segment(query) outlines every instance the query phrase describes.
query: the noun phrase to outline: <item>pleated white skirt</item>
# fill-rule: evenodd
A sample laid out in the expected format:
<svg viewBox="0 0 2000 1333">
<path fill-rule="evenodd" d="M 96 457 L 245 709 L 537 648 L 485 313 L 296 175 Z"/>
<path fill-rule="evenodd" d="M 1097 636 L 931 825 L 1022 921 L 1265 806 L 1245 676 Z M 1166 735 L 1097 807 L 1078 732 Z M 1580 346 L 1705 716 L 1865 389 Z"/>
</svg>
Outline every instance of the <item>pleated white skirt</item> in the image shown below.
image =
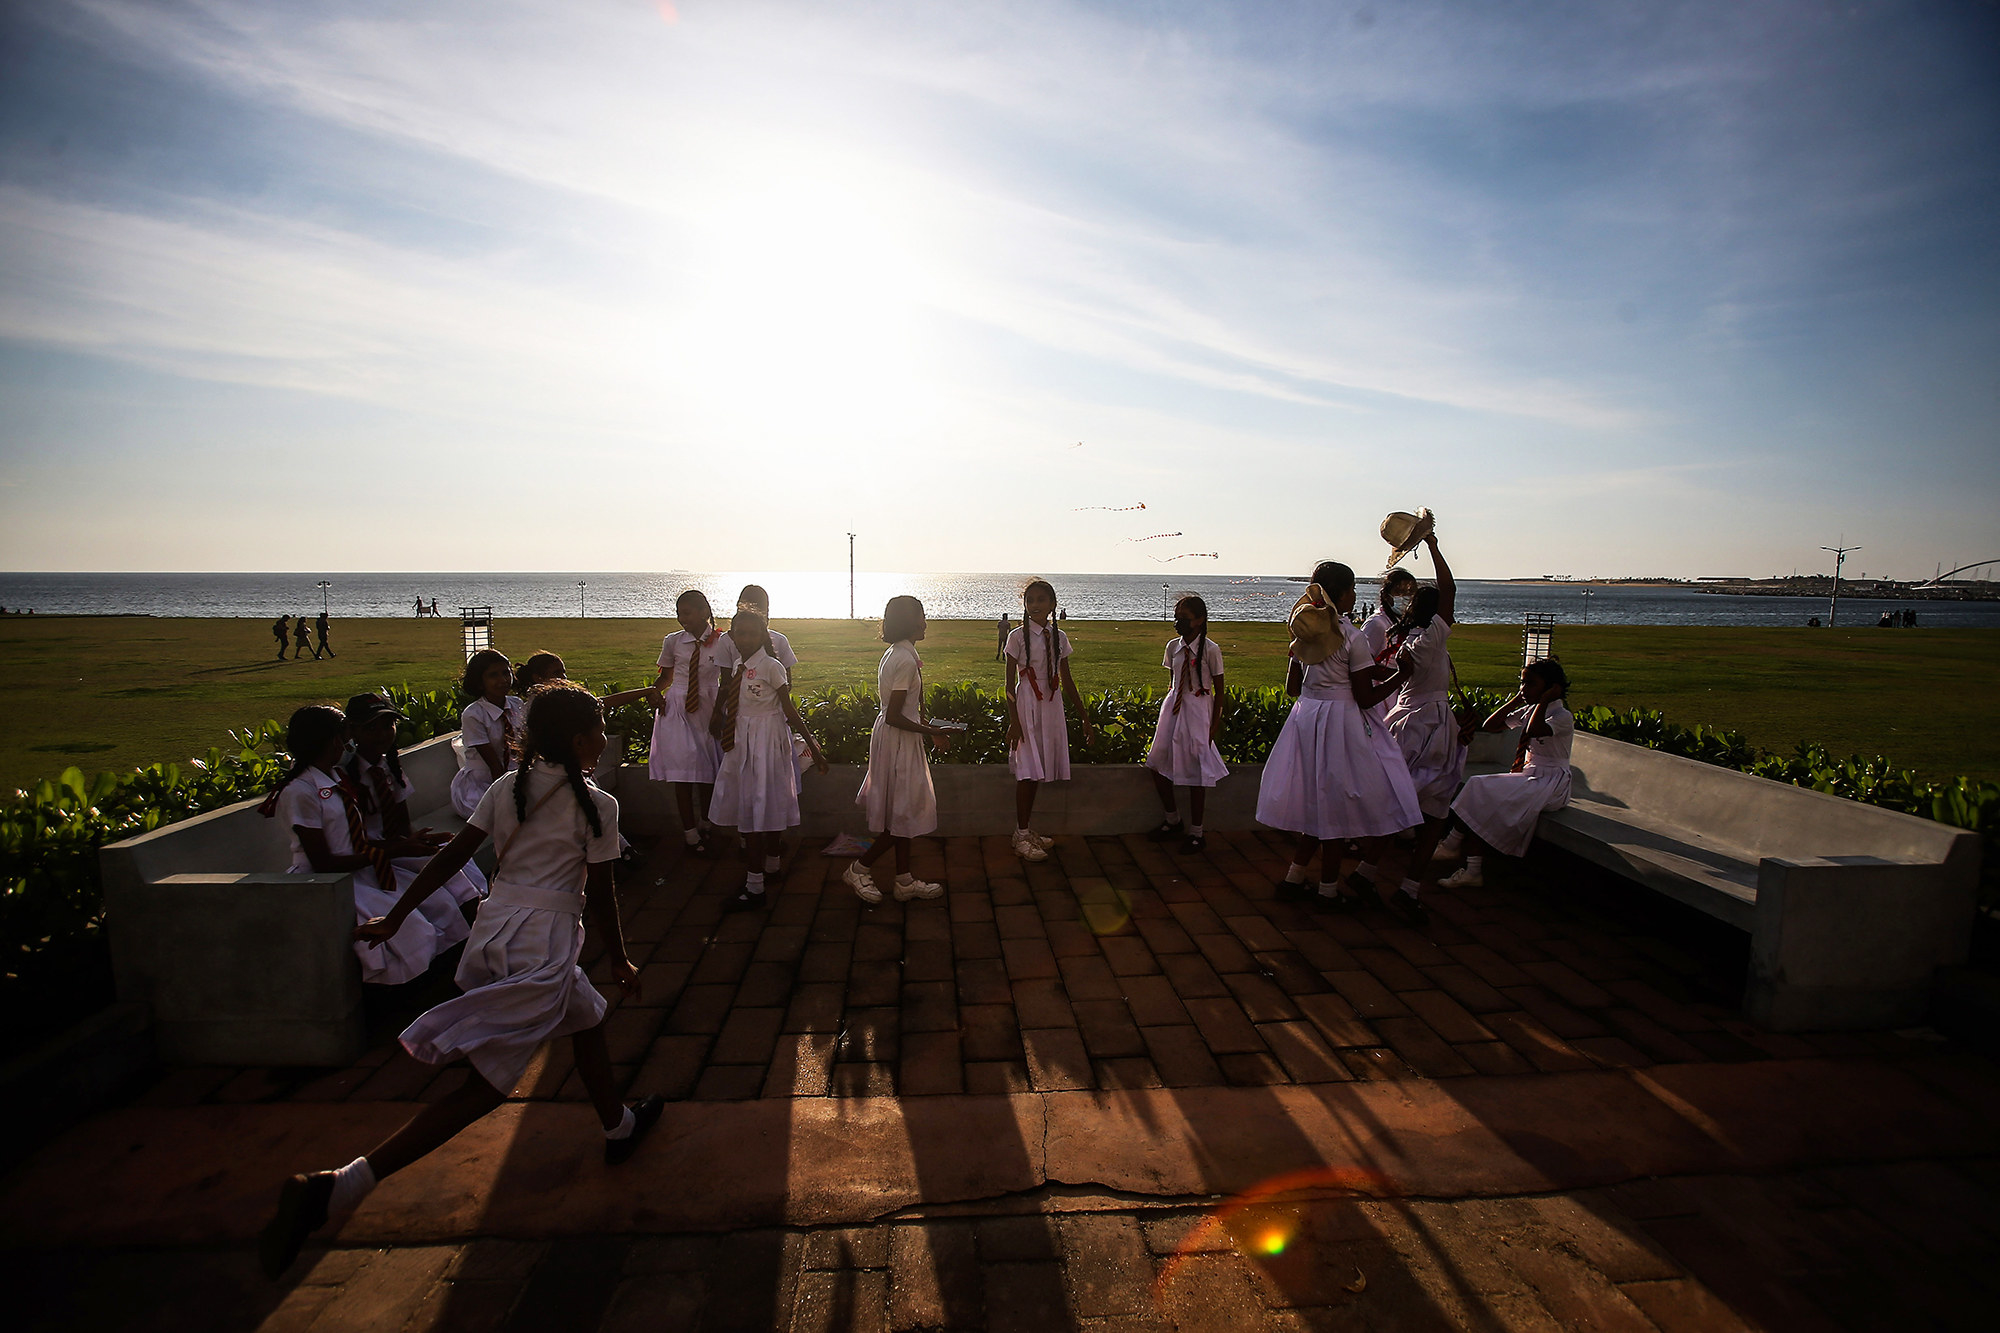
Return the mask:
<svg viewBox="0 0 2000 1333">
<path fill-rule="evenodd" d="M 1170 694 L 1161 705 L 1154 738 L 1145 759 L 1145 765 L 1179 786 L 1213 787 L 1229 773 L 1211 736 L 1214 695 L 1182 695 L 1181 712 L 1174 713 L 1175 695 Z"/>
<path fill-rule="evenodd" d="M 1450 810 L 1497 852 L 1514 856 L 1524 856 L 1530 848 L 1541 813 L 1568 805 L 1572 778 L 1567 766 L 1538 768 L 1531 766 L 1520 772 L 1480 775 L 1468 779 Z"/>
<path fill-rule="evenodd" d="M 1365 838 L 1395 833 L 1421 823 L 1421 812 L 1407 766 L 1393 737 L 1349 697 L 1330 699 L 1301 698 L 1295 701 L 1264 768 L 1257 806 L 1257 821 L 1270 827 L 1323 839 Z"/>
<path fill-rule="evenodd" d="M 764 716 L 739 716 L 733 749 L 723 754 L 716 778 L 708 816 L 714 823 L 746 832 L 783 832 L 800 824 L 800 779 L 790 729 L 781 713 Z"/>
</svg>

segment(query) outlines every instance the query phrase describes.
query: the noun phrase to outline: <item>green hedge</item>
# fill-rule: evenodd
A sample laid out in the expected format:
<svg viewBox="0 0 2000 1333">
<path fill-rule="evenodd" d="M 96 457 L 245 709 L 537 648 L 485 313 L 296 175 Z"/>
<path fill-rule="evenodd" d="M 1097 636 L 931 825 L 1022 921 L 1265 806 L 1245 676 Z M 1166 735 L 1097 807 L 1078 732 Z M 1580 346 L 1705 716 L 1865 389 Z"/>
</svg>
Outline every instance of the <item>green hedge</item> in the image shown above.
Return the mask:
<svg viewBox="0 0 2000 1333">
<path fill-rule="evenodd" d="M 288 766 L 281 723 L 270 721 L 229 734 L 229 743 L 193 760 L 89 777 L 74 767 L 0 801 L 0 949 L 6 960 L 0 979 L 0 1049 L 9 1050 L 104 998 L 109 986 L 96 851 L 100 846 L 264 793 Z M 1760 751 L 1737 732 L 1673 724 L 1654 711 L 1616 711 L 1601 706 L 1579 708 L 1577 725 L 1587 731 L 1977 831 L 1983 838 L 1982 903 L 2000 909 L 2000 784 L 1963 778 L 1932 782 L 1879 759 L 1836 759 L 1819 746 L 1803 745 L 1784 757 Z M 1089 693 L 1084 702 L 1097 736 L 1072 743 L 1077 762 L 1139 762 L 1150 741 L 1161 696 L 1142 690 Z M 1004 695 L 969 685 L 933 686 L 926 700 L 931 717 L 967 722 L 969 728 L 941 763 L 1005 762 Z M 870 691 L 826 690 L 803 696 L 798 705 L 834 763 L 865 763 L 867 740 L 879 703 Z M 1230 763 L 1259 763 L 1267 756 L 1291 704 L 1281 689 L 1233 691 L 1221 749 Z M 408 716 L 398 739 L 406 747 L 456 728 L 463 700 L 454 687 L 422 691 L 395 686 L 386 691 Z M 610 729 L 624 734 L 627 758 L 644 763 L 652 716 L 642 703 L 615 710 Z M 1500 693 L 1477 689 L 1468 692 L 1483 710 L 1498 705 Z"/>
</svg>

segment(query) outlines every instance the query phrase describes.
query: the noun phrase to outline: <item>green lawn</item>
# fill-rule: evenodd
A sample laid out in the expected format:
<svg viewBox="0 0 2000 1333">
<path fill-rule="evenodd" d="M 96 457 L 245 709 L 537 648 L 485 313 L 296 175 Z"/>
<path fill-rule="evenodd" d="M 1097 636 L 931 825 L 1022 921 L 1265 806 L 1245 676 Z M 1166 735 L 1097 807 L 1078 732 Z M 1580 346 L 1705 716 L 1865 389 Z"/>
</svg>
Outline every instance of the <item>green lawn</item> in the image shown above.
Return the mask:
<svg viewBox="0 0 2000 1333">
<path fill-rule="evenodd" d="M 278 663 L 265 622 L 207 619 L 10 617 L 0 621 L 0 660 L 13 687 L 0 737 L 0 787 L 10 788 L 75 764 L 89 771 L 187 757 L 217 742 L 227 728 L 388 683 L 433 685 L 453 678 L 461 661 L 458 625 L 449 621 L 383 620 L 337 622 L 334 660 Z M 1576 680 L 1573 703 L 1658 707 L 1675 721 L 1735 727 L 1770 749 L 1813 738 L 1837 752 L 1879 753 L 1927 775 L 2000 777 L 2000 742 L 1995 741 L 2000 630 L 1921 631 L 1593 627 L 1565 626 L 1559 628 L 1557 650 Z M 648 681 L 666 621 L 561 619 L 501 622 L 498 641 L 517 660 L 538 648 L 558 651 L 578 678 L 631 685 Z M 1161 622 L 1070 622 L 1080 687 L 1163 685 L 1160 654 L 1169 629 Z M 802 659 L 801 686 L 872 685 L 881 649 L 868 622 L 780 621 Z M 923 648 L 929 681 L 1000 681 L 992 622 L 938 622 Z M 1227 657 L 1229 681 L 1243 687 L 1283 682 L 1283 632 L 1272 624 L 1218 624 L 1214 637 Z M 1496 687 L 1510 679 L 1519 656 L 1517 627 L 1465 626 L 1454 635 L 1454 654 L 1462 681 Z"/>
</svg>

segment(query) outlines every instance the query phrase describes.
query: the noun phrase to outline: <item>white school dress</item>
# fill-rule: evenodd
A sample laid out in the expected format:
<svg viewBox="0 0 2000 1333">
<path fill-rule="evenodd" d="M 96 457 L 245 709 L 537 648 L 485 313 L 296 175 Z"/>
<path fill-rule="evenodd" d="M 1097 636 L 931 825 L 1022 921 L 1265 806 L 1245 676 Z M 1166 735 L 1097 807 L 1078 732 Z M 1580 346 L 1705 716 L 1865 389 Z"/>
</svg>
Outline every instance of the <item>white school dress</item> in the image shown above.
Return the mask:
<svg viewBox="0 0 2000 1333">
<path fill-rule="evenodd" d="M 1071 656 L 1071 645 L 1065 632 L 1029 621 L 1009 633 L 1003 655 L 1017 667 L 1016 709 L 1021 723 L 1021 741 L 1009 747 L 1009 771 L 1021 781 L 1064 781 L 1071 777 L 1065 709 L 1060 676 L 1061 664 Z M 1055 666 L 1049 664 L 1049 634 L 1056 636 Z"/>
<path fill-rule="evenodd" d="M 467 927 L 452 898 L 435 892 L 412 912 L 394 936 L 375 947 L 358 941 L 353 946 L 367 984 L 399 985 L 425 973 L 437 955 L 467 937 Z M 330 855 L 347 857 L 358 852 L 351 824 L 360 807 L 352 792 L 344 793 L 337 778 L 315 767 L 294 778 L 281 792 L 275 812 L 289 833 L 292 855 L 290 873 L 313 873 L 313 866 L 297 830 L 304 828 L 320 830 Z M 407 882 L 399 875 L 396 887 L 384 887 L 372 865 L 351 871 L 356 926 L 389 913 Z"/>
<path fill-rule="evenodd" d="M 1574 728 L 1573 717 L 1560 698 L 1549 705 L 1543 717 L 1552 735 L 1528 741 L 1521 771 L 1476 776 L 1468 779 L 1450 809 L 1469 829 L 1499 853 L 1524 856 L 1530 848 L 1541 813 L 1568 805 L 1571 787 L 1570 760 Z M 1533 708 L 1524 704 L 1506 716 L 1509 728 L 1525 727 Z"/>
<path fill-rule="evenodd" d="M 461 714 L 460 769 L 451 782 L 452 809 L 462 818 L 468 818 L 495 777 L 477 746 L 489 743 L 499 747 L 507 771 L 512 771 L 516 761 L 511 753 L 514 741 L 525 726 L 526 700 L 510 694 L 500 706 L 482 698 L 467 706 Z"/>
<path fill-rule="evenodd" d="M 1451 664 L 1447 643 L 1453 627 L 1439 614 L 1419 633 L 1410 634 L 1404 643 L 1412 658 L 1412 669 L 1391 704 L 1384 722 L 1401 747 L 1425 817 L 1445 818 L 1463 777 L 1468 749 L 1458 743 L 1458 722 L 1452 711 L 1449 696 Z"/>
<path fill-rule="evenodd" d="M 1203 639 L 1204 647 L 1200 662 L 1194 660 L 1194 644 L 1178 636 L 1168 640 L 1162 660 L 1172 683 L 1168 697 L 1161 704 L 1155 735 L 1144 764 L 1179 786 L 1214 787 L 1228 771 L 1211 736 L 1215 703 L 1214 683 L 1223 673 L 1223 656 L 1215 642 Z"/>
<path fill-rule="evenodd" d="M 342 765 L 343 774 L 351 778 L 358 792 L 367 836 L 381 842 L 385 837 L 385 807 L 407 806 L 415 791 L 414 784 L 406 776 L 399 779 L 384 759 L 373 762 L 351 750 L 348 763 Z M 446 896 L 460 905 L 476 901 L 485 895 L 487 884 L 484 874 L 475 864 L 469 862 L 437 891 L 438 896 Z M 405 885 L 427 864 L 428 856 L 398 857 L 392 863 L 397 870 L 399 883 Z"/>
<path fill-rule="evenodd" d="M 649 758 L 649 776 L 655 781 L 713 783 L 721 760 L 720 746 L 708 732 L 721 676 L 720 656 L 731 641 L 712 627 L 700 638 L 680 629 L 665 637 L 657 665 L 670 676 L 663 692 L 663 706 L 655 716 Z M 688 711 L 689 689 L 693 688 L 696 707 Z"/>
<path fill-rule="evenodd" d="M 732 748 L 724 752 L 715 783 L 708 816 L 714 823 L 735 828 L 742 833 L 781 832 L 800 824 L 798 780 L 789 726 L 780 702 L 780 690 L 789 683 L 789 675 L 783 663 L 759 648 L 742 667 Z"/>
<path fill-rule="evenodd" d="M 492 835 L 499 856 L 489 896 L 483 901 L 454 978 L 465 993 L 422 1014 L 400 1036 L 410 1055 L 433 1065 L 464 1057 L 497 1090 L 511 1092 L 542 1042 L 593 1028 L 603 1019 L 608 1005 L 578 965 L 585 937 L 582 920 L 588 865 L 619 858 L 617 800 L 586 782 L 586 792 L 598 812 L 600 831 L 594 835 L 562 765 L 536 762 L 527 773 L 527 822 L 518 820 L 514 794 L 517 772 L 493 784 L 467 823 Z"/>
<path fill-rule="evenodd" d="M 1360 633 L 1366 642 L 1372 665 L 1391 665 L 1383 660 L 1394 629 L 1398 622 L 1385 608 L 1380 607 L 1361 624 Z M 1394 699 L 1384 699 L 1369 708 L 1370 716 L 1379 723 L 1386 724 L 1386 717 Z"/>
<path fill-rule="evenodd" d="M 1255 817 L 1269 827 L 1325 839 L 1361 838 L 1391 834 L 1421 823 L 1421 812 L 1407 766 L 1394 737 L 1353 699 L 1351 676 L 1373 664 L 1364 636 L 1350 629 L 1327 660 L 1306 667 L 1300 698 L 1295 700 L 1263 771 Z"/>
<path fill-rule="evenodd" d="M 788 682 L 795 677 L 798 660 L 786 636 L 774 630 L 767 630 L 772 654 L 785 669 Z M 802 794 L 804 773 L 813 765 L 810 750 L 803 738 L 793 735 L 791 739 L 795 780 L 795 793 Z M 733 671 L 740 660 L 740 654 L 731 638 L 725 634 L 718 646 L 718 662 L 725 673 Z"/>
<path fill-rule="evenodd" d="M 892 727 L 886 719 L 889 700 L 894 691 L 905 691 L 903 716 L 913 722 L 922 722 L 923 683 L 920 658 L 912 642 L 905 640 L 892 645 L 883 656 L 878 672 L 878 691 L 883 707 L 870 733 L 868 769 L 855 800 L 865 811 L 869 830 L 897 837 L 916 837 L 934 832 L 938 823 L 936 799 L 925 748 L 928 740 L 922 733 Z"/>
</svg>

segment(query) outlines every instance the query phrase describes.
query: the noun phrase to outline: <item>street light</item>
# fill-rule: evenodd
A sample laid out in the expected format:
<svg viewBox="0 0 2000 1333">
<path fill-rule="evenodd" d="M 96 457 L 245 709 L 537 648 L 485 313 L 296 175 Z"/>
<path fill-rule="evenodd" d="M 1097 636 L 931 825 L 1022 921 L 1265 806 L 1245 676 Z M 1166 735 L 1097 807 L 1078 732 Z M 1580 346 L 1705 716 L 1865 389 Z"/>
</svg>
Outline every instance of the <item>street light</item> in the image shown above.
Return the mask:
<svg viewBox="0 0 2000 1333">
<path fill-rule="evenodd" d="M 1594 595 L 1591 589 L 1586 588 L 1582 591 L 1584 618 L 1584 624 L 1590 623 L 1590 598 Z"/>
<path fill-rule="evenodd" d="M 576 583 L 579 590 L 579 614 L 580 618 L 585 618 L 585 613 L 584 590 L 586 586 L 586 581 L 580 580 Z"/>
<path fill-rule="evenodd" d="M 855 592 L 854 549 L 855 533 L 849 532 L 847 536 L 849 543 L 850 585 L 850 620 L 855 619 Z"/>
<path fill-rule="evenodd" d="M 1170 585 L 1164 582 L 1162 585 L 1163 609 L 1163 616 L 1168 619 L 1172 618 L 1171 608 L 1168 599 Z"/>
<path fill-rule="evenodd" d="M 316 585 L 322 590 L 323 598 L 323 613 L 330 614 L 330 603 L 329 596 L 330 582 L 323 579 Z"/>
</svg>

